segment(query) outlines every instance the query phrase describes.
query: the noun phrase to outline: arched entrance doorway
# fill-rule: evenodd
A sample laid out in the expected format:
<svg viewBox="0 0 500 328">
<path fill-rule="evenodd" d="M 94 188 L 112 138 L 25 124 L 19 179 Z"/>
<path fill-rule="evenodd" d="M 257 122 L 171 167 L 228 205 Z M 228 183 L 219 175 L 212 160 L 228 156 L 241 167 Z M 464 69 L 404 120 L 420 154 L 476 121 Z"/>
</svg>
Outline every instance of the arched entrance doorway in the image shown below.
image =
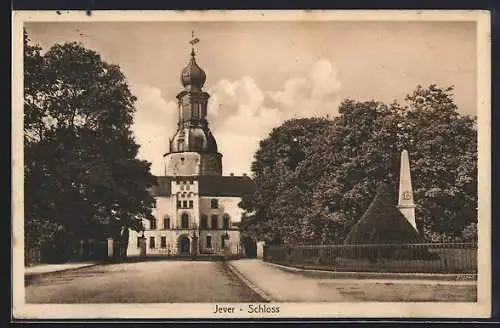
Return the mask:
<svg viewBox="0 0 500 328">
<path fill-rule="evenodd" d="M 180 255 L 189 255 L 190 253 L 190 240 L 188 236 L 184 235 L 182 236 L 180 236 L 178 242 L 178 250 Z"/>
</svg>

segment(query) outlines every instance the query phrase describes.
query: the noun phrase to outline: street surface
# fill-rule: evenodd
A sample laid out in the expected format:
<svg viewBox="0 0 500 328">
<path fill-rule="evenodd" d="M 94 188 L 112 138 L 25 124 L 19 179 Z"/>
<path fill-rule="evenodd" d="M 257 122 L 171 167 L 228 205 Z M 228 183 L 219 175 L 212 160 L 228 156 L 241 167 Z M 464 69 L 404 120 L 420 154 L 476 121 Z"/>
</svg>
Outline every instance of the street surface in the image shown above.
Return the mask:
<svg viewBox="0 0 500 328">
<path fill-rule="evenodd" d="M 297 272 L 289 272 L 256 259 L 244 259 L 226 263 L 214 261 L 184 261 L 164 260 L 129 263 L 95 265 L 64 271 L 29 276 L 26 280 L 26 303 L 161 303 L 206 302 L 211 303 L 264 302 L 264 299 L 248 287 L 248 283 L 271 302 L 350 302 L 375 301 L 408 302 L 430 301 L 475 302 L 477 297 L 477 284 L 473 281 L 452 281 L 397 279 L 329 279 L 309 277 Z M 238 276 L 234 274 L 230 267 L 237 272 Z"/>
<path fill-rule="evenodd" d="M 222 262 L 202 261 L 156 261 L 100 265 L 60 272 L 49 273 L 32 278 L 26 288 L 26 303 L 148 303 L 153 302 L 164 303 L 175 302 L 263 302 L 261 298 L 240 281 Z"/>
</svg>

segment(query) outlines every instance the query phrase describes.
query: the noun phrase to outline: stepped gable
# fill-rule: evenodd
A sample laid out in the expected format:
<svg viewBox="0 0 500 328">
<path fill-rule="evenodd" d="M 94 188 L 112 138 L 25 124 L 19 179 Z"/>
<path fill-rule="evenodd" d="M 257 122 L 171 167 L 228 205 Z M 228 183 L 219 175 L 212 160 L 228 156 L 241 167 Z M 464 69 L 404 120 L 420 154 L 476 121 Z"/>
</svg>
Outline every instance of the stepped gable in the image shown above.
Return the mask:
<svg viewBox="0 0 500 328">
<path fill-rule="evenodd" d="M 398 243 L 402 244 L 417 243 L 422 243 L 423 241 L 419 234 L 398 209 L 396 203 L 396 194 L 394 190 L 390 185 L 384 184 L 379 187 L 376 195 L 369 207 L 359 221 L 355 224 L 346 238 L 343 244 L 377 244 L 384 243 L 391 244 Z"/>
</svg>

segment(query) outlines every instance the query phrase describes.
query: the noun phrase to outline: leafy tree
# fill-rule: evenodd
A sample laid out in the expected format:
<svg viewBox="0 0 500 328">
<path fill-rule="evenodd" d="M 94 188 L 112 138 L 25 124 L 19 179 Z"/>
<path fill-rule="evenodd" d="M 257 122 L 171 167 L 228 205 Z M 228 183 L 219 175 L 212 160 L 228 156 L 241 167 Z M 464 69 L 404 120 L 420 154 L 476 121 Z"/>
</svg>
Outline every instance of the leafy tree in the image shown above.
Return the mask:
<svg viewBox="0 0 500 328">
<path fill-rule="evenodd" d="M 471 239 L 477 219 L 476 211 L 477 203 L 477 142 L 475 118 L 459 114 L 451 94 L 452 88 L 443 89 L 431 84 L 428 88 L 417 87 L 406 99 L 406 105 L 395 103 L 388 105 L 375 101 L 358 102 L 353 100 L 345 100 L 339 107 L 339 116 L 332 119 L 328 118 L 292 120 L 273 130 L 267 139 L 262 141 L 256 154 L 252 169 L 257 188 L 253 201 L 244 200 L 241 205 L 255 214 L 246 222 L 257 239 L 272 235 L 269 242 L 286 243 L 341 243 L 366 210 L 374 197 L 379 183 L 398 184 L 400 153 L 403 148 L 409 151 L 419 230 L 426 241 L 463 240 L 465 234 Z"/>
<path fill-rule="evenodd" d="M 412 125 L 411 133 L 413 142 L 409 149 L 414 181 L 414 190 L 417 207 L 417 216 L 420 220 L 421 229 L 428 239 L 434 241 L 462 241 L 462 232 L 468 226 L 477 222 L 477 134 L 475 118 L 459 114 L 451 93 L 453 88 L 442 89 L 432 85 L 426 89 L 419 87 L 407 98 L 408 106 L 400 108 L 405 115 L 405 119 Z"/>
<path fill-rule="evenodd" d="M 256 160 L 252 163 L 252 170 L 258 190 L 252 197 L 243 199 L 240 205 L 251 214 L 243 218 L 241 228 L 255 238 L 258 236 L 270 243 L 293 242 L 293 238 L 297 235 L 302 228 L 300 220 L 305 216 L 303 211 L 308 204 L 308 199 L 306 194 L 308 182 L 306 179 L 297 179 L 296 173 L 297 167 L 304 159 L 314 137 L 322 132 L 331 122 L 324 118 L 313 118 L 309 119 L 292 119 L 272 131 L 267 139 L 261 141 L 260 147 L 255 156 Z"/>
<path fill-rule="evenodd" d="M 24 53 L 24 146 L 25 192 L 24 196 L 25 202 L 25 227 L 24 231 L 25 235 L 25 259 L 27 262 L 38 261 L 37 256 L 30 252 L 40 250 L 40 243 L 48 239 L 51 239 L 56 232 L 61 230 L 62 226 L 42 215 L 34 215 L 34 212 L 42 213 L 51 201 L 48 196 L 36 186 L 30 187 L 33 178 L 42 173 L 41 170 L 37 170 L 35 164 L 32 162 L 34 158 L 43 154 L 43 149 L 37 146 L 40 139 L 36 136 L 41 134 L 44 127 L 43 119 L 44 111 L 41 103 L 43 96 L 44 78 L 42 73 L 44 65 L 40 47 L 30 43 L 26 31 L 23 31 Z M 34 198 L 38 198 L 36 203 L 31 200 Z"/>
<path fill-rule="evenodd" d="M 81 238 L 95 238 L 112 237 L 121 241 L 125 250 L 128 239 L 128 228 L 140 230 L 142 218 L 151 218 L 151 211 L 154 201 L 148 190 L 156 181 L 149 171 L 149 163 L 136 159 L 138 148 L 131 130 L 136 98 L 131 94 L 125 78 L 118 66 L 105 63 L 98 54 L 76 43 L 56 44 L 41 56 L 39 47 L 29 45 L 25 35 L 25 83 L 24 127 L 25 131 L 25 219 L 27 227 L 38 220 L 54 223 L 74 232 Z"/>
</svg>

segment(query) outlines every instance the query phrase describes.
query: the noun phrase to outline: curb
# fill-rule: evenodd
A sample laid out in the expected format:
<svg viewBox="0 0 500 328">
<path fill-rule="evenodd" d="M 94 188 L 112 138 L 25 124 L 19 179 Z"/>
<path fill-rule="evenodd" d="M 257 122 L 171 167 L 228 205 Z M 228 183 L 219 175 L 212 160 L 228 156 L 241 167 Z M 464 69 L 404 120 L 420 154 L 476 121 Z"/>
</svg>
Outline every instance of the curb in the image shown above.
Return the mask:
<svg viewBox="0 0 500 328">
<path fill-rule="evenodd" d="M 235 276 L 239 279 L 249 288 L 254 292 L 264 299 L 267 302 L 277 302 L 277 300 L 273 298 L 268 294 L 258 287 L 247 278 L 235 267 L 229 262 L 227 261 L 223 261 L 226 265 Z"/>
<path fill-rule="evenodd" d="M 316 278 L 339 279 L 371 279 L 420 280 L 444 281 L 469 282 L 477 282 L 477 274 L 439 274 L 417 273 L 395 273 L 373 272 L 354 272 L 330 271 L 314 269 L 302 268 L 288 266 L 262 261 L 265 264 L 289 272 L 302 274 L 306 276 Z"/>
</svg>

